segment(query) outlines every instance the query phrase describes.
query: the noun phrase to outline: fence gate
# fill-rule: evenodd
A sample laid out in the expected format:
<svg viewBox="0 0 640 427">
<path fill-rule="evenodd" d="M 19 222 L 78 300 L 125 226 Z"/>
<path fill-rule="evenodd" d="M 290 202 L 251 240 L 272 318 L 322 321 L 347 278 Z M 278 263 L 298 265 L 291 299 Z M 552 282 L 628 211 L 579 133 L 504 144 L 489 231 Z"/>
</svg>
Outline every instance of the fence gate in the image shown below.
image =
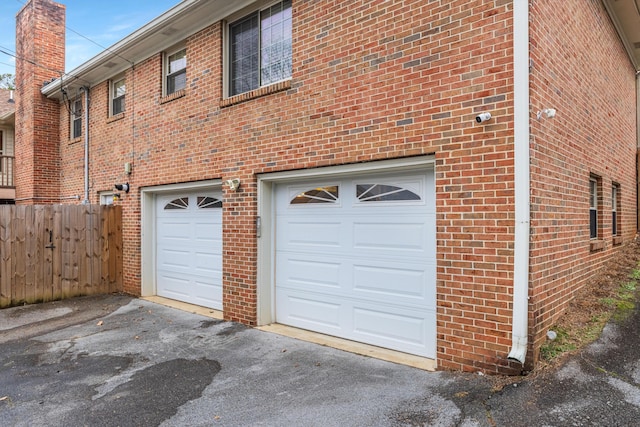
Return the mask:
<svg viewBox="0 0 640 427">
<path fill-rule="evenodd" d="M 122 209 L 118 206 L 86 205 L 0 205 L 0 308 L 27 303 L 43 302 L 78 296 L 116 292 L 122 289 Z"/>
</svg>

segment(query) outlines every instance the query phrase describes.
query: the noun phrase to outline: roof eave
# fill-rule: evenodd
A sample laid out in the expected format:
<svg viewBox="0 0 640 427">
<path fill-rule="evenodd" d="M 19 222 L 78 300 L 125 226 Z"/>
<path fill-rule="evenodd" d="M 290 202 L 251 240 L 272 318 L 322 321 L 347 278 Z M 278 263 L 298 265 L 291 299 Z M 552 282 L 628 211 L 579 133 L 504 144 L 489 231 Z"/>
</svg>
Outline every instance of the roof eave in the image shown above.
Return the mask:
<svg viewBox="0 0 640 427">
<path fill-rule="evenodd" d="M 224 0 L 184 0 L 175 6 L 113 45 L 74 69 L 66 73 L 67 77 L 56 79 L 41 88 L 42 94 L 49 98 L 55 98 L 62 99 L 61 88 L 73 83 L 77 86 L 92 86 L 101 82 L 110 77 L 115 75 L 161 51 L 183 40 L 190 35 L 224 18 L 234 12 L 256 2 L 256 0 L 239 0 L 232 2 Z M 113 68 L 107 69 L 105 65 L 115 61 L 119 62 Z M 173 32 L 175 26 L 181 27 Z"/>
<path fill-rule="evenodd" d="M 640 42 L 640 9 L 636 0 L 616 0 L 615 2 L 611 0 L 602 0 L 605 7 L 618 33 L 632 64 L 637 72 L 640 71 L 640 48 L 635 48 L 636 44 Z"/>
</svg>

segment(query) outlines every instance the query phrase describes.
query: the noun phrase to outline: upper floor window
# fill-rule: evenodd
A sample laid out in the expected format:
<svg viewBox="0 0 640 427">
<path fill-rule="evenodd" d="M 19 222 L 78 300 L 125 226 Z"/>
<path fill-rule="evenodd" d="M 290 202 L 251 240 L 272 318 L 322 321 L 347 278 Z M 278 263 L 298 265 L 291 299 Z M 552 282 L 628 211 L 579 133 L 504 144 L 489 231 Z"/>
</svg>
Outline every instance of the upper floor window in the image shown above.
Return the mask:
<svg viewBox="0 0 640 427">
<path fill-rule="evenodd" d="M 167 53 L 165 57 L 165 95 L 170 95 L 186 88 L 186 67 L 187 63 L 186 48 L 181 48 L 179 50 Z"/>
<path fill-rule="evenodd" d="M 126 84 L 125 79 L 124 77 L 118 78 L 111 81 L 110 93 L 111 105 L 111 115 L 114 116 L 119 114 L 125 111 L 125 106 Z"/>
<path fill-rule="evenodd" d="M 234 22 L 229 25 L 229 83 L 228 94 L 231 96 L 250 91 L 291 77 L 292 71 L 292 17 L 291 0 L 282 0 L 267 8 L 257 11 Z"/>
<path fill-rule="evenodd" d="M 82 103 L 82 98 L 77 98 L 74 100 L 70 101 L 70 128 L 71 130 L 70 135 L 71 139 L 79 138 L 82 134 L 82 116 L 83 112 Z"/>
</svg>

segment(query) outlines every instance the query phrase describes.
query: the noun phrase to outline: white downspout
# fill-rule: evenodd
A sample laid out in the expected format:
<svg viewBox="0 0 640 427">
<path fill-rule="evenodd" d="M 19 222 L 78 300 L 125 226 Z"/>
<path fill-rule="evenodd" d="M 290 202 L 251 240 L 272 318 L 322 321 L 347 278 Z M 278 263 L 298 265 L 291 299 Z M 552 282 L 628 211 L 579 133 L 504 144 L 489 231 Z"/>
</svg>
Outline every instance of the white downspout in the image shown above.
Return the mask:
<svg viewBox="0 0 640 427">
<path fill-rule="evenodd" d="M 87 86 L 82 88 L 85 93 L 84 102 L 84 121 L 85 125 L 84 144 L 84 199 L 81 204 L 89 204 L 89 136 L 89 96 L 90 90 Z"/>
<path fill-rule="evenodd" d="M 640 230 L 640 215 L 637 214 L 640 213 L 640 158 L 638 154 L 640 151 L 640 70 L 636 70 L 636 131 L 637 133 L 636 158 L 636 224 L 637 230 Z"/>
<path fill-rule="evenodd" d="M 514 117 L 515 221 L 513 314 L 512 325 L 512 348 L 507 358 L 524 363 L 527 355 L 528 333 L 529 256 L 530 222 L 530 155 L 529 151 L 530 127 L 529 61 L 529 0 L 515 0 L 513 9 L 514 41 Z"/>
</svg>

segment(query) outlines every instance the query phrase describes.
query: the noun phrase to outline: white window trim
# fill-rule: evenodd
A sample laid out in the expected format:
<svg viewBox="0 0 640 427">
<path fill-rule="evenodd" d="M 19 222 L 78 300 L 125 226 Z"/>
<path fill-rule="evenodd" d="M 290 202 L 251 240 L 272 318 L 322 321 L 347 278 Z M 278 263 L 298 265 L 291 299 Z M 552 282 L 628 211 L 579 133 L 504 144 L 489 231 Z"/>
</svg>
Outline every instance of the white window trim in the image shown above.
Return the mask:
<svg viewBox="0 0 640 427">
<path fill-rule="evenodd" d="M 589 180 L 589 210 L 590 214 L 589 219 L 589 225 L 590 239 L 595 240 L 599 238 L 599 234 L 598 213 L 598 179 L 592 176 Z M 591 236 L 591 212 L 595 210 L 595 236 Z M 592 188 L 596 188 L 592 194 Z"/>
<path fill-rule="evenodd" d="M 126 78 L 124 74 L 115 77 L 109 81 L 109 116 L 112 117 L 112 116 L 124 113 L 126 110 Z M 115 99 L 115 83 L 125 80 L 125 93 L 123 96 L 125 100 L 125 105 L 122 111 L 114 114 L 113 107 L 113 102 Z"/>
<path fill-rule="evenodd" d="M 100 206 L 101 205 L 110 205 L 114 204 L 114 199 L 115 193 L 112 191 L 104 191 L 99 193 Z"/>
<path fill-rule="evenodd" d="M 612 236 L 620 236 L 620 226 L 618 212 L 618 203 L 620 195 L 620 185 L 613 182 L 612 187 L 612 208 L 611 206 L 612 214 Z M 613 229 L 613 216 L 615 216 L 615 229 Z"/>
<path fill-rule="evenodd" d="M 83 119 L 83 108 L 84 108 L 82 95 L 70 100 L 69 116 L 70 118 L 70 139 L 74 140 L 82 136 Z M 80 124 L 80 130 L 78 135 L 74 134 L 76 120 L 79 120 Z M 79 114 L 77 114 L 76 105 L 78 103 L 80 103 L 80 107 Z"/>
<path fill-rule="evenodd" d="M 243 9 L 227 17 L 223 23 L 223 95 L 225 99 L 231 97 L 230 92 L 230 53 L 229 45 L 230 41 L 230 25 L 243 18 L 257 11 L 263 11 L 273 6 L 282 0 L 260 0 L 254 4 Z M 273 82 L 265 86 L 269 86 L 277 84 L 283 81 L 291 80 L 291 77 L 290 77 L 277 82 Z M 239 94 L 232 96 L 238 96 Z"/>
<path fill-rule="evenodd" d="M 188 52 L 186 52 L 186 42 L 182 42 L 181 44 L 175 45 L 171 48 L 166 50 L 163 54 L 162 61 L 162 93 L 163 97 L 172 95 L 178 91 L 172 93 L 168 93 L 167 82 L 168 73 L 169 69 L 169 63 L 168 58 L 178 52 L 184 49 L 185 51 L 185 55 L 187 59 L 187 63 L 185 67 L 185 73 L 186 75 L 188 64 Z"/>
</svg>

